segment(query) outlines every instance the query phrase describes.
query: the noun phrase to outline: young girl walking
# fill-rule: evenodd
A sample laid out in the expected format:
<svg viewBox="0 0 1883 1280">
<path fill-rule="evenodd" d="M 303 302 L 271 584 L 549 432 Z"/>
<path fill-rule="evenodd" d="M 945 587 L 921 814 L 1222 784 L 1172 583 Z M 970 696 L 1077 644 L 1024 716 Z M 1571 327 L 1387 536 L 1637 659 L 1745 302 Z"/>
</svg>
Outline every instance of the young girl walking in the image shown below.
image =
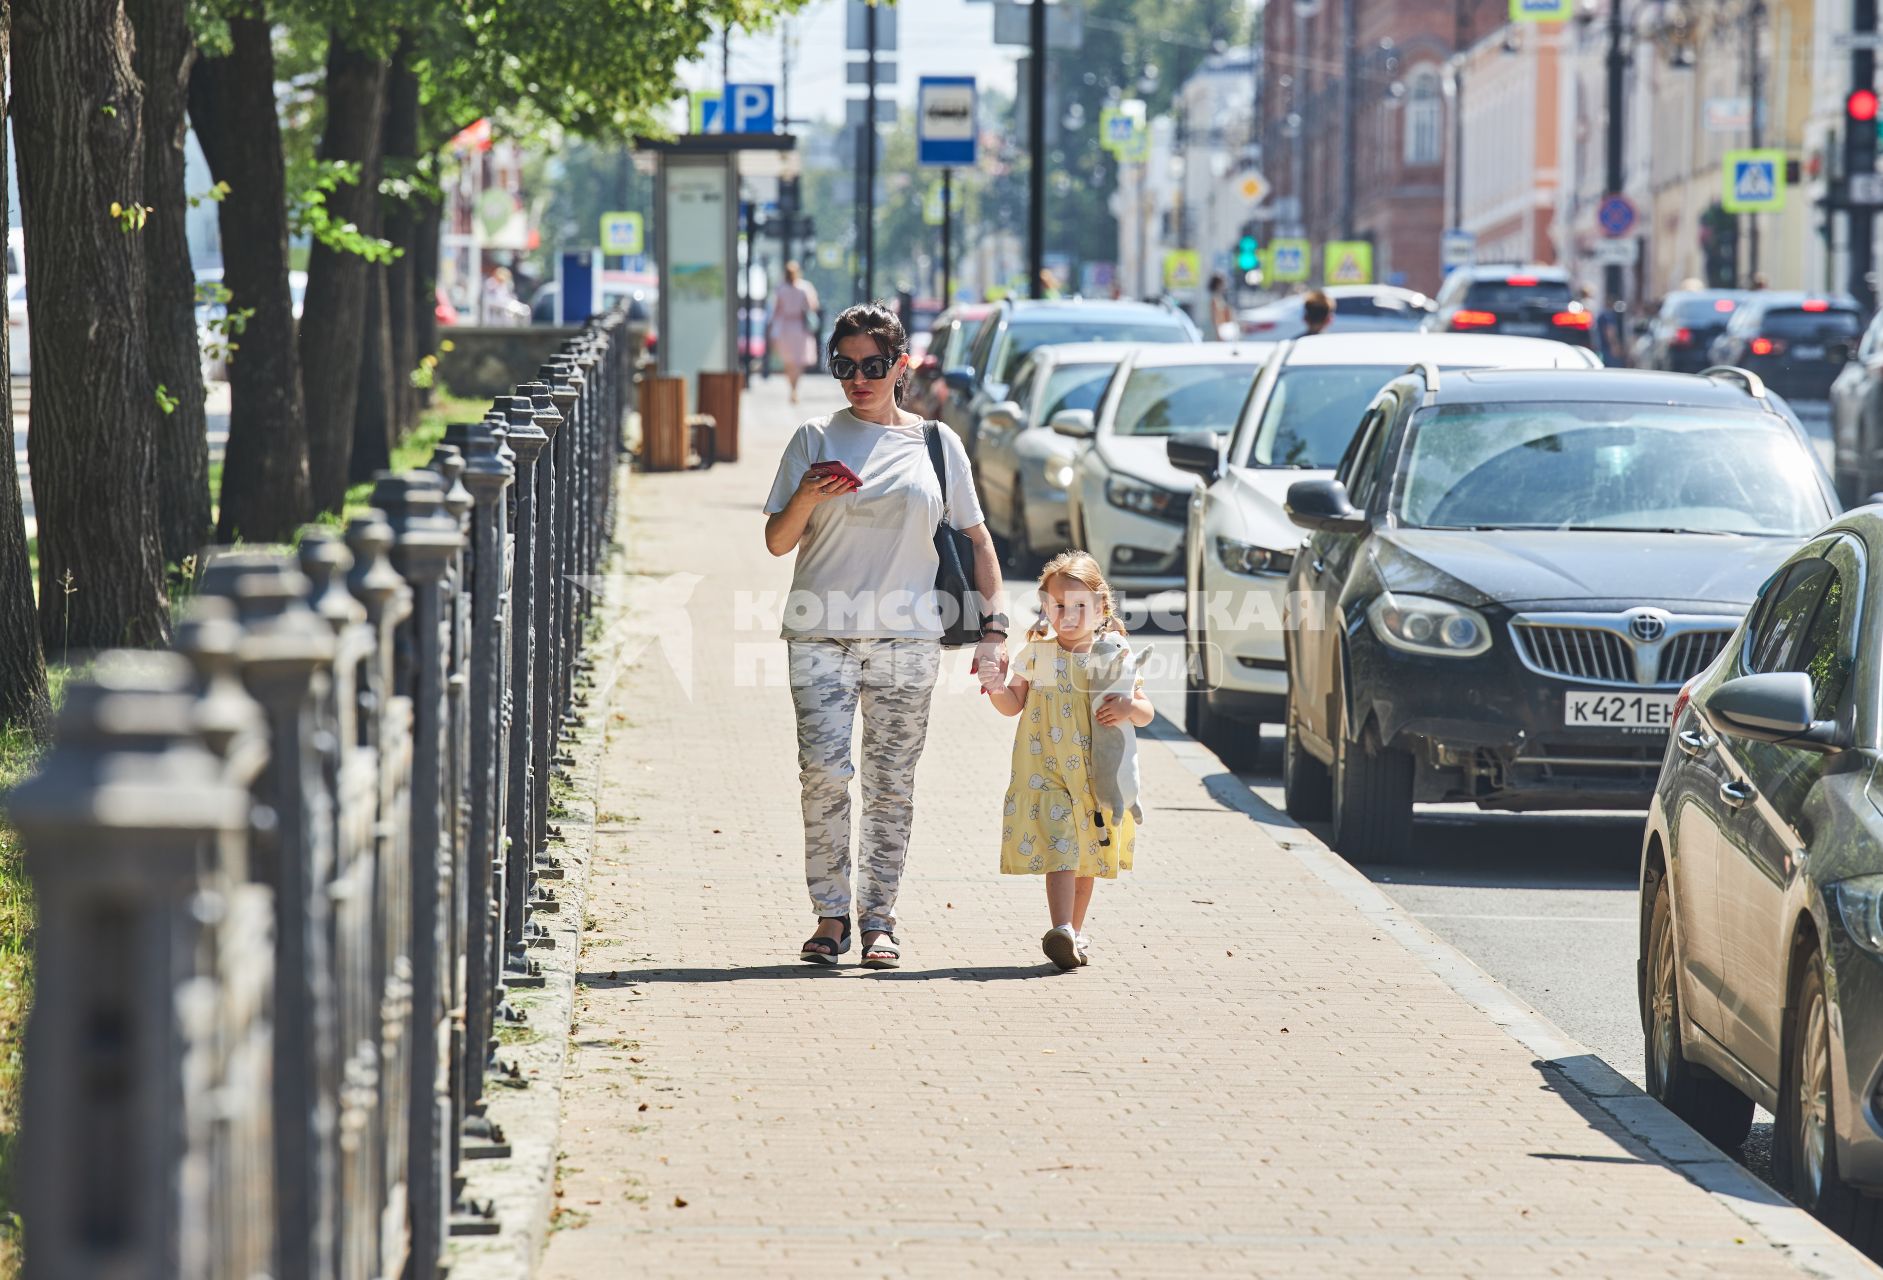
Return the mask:
<svg viewBox="0 0 1883 1280">
<path fill-rule="evenodd" d="M 1136 831 L 1134 735 L 1125 735 L 1124 726 L 1144 727 L 1154 719 L 1154 708 L 1135 677 L 1111 590 L 1094 558 L 1083 551 L 1067 551 L 1047 563 L 1040 577 L 1041 612 L 1026 645 L 1006 672 L 983 666 L 978 673 L 994 707 L 1004 715 L 1020 717 L 1003 817 L 1001 871 L 1007 874 L 1044 874 L 1051 927 L 1042 938 L 1042 951 L 1062 971 L 1090 963 L 1083 928 L 1096 878 L 1112 878 L 1132 865 Z M 1130 778 L 1121 796 L 1118 777 Z"/>
</svg>

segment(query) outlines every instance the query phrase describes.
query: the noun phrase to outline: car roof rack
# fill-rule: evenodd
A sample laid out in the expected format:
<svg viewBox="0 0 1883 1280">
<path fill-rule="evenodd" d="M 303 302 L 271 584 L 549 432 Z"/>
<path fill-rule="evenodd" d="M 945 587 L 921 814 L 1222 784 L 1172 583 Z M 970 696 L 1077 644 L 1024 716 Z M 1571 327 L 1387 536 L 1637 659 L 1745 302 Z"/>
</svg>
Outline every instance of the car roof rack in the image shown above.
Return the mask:
<svg viewBox="0 0 1883 1280">
<path fill-rule="evenodd" d="M 1741 367 L 1726 365 L 1715 365 L 1702 370 L 1700 376 L 1712 382 L 1736 382 L 1753 398 L 1762 402 L 1767 402 L 1767 387 L 1757 374 Z"/>
</svg>

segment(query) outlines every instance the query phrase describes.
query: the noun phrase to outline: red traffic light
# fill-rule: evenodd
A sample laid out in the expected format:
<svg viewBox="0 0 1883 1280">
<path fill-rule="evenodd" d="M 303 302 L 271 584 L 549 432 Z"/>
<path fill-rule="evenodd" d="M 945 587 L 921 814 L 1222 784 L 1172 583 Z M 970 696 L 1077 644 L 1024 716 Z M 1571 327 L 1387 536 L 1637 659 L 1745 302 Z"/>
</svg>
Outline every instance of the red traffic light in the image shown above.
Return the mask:
<svg viewBox="0 0 1883 1280">
<path fill-rule="evenodd" d="M 1879 98 L 1876 92 L 1867 88 L 1859 88 L 1851 92 L 1847 98 L 1846 109 L 1847 118 L 1859 122 L 1873 122 L 1877 120 L 1879 109 Z"/>
</svg>

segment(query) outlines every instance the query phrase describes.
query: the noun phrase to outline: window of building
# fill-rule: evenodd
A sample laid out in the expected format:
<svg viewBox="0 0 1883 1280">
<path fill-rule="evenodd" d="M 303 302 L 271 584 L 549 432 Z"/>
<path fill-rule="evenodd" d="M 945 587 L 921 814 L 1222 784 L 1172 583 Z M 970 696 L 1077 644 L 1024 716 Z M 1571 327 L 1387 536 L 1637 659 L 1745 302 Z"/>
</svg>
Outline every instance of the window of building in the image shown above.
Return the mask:
<svg viewBox="0 0 1883 1280">
<path fill-rule="evenodd" d="M 1432 166 L 1442 163 L 1442 102 L 1439 76 L 1437 70 L 1428 66 L 1414 71 L 1407 80 L 1408 89 L 1405 108 L 1405 161 L 1408 166 Z"/>
</svg>

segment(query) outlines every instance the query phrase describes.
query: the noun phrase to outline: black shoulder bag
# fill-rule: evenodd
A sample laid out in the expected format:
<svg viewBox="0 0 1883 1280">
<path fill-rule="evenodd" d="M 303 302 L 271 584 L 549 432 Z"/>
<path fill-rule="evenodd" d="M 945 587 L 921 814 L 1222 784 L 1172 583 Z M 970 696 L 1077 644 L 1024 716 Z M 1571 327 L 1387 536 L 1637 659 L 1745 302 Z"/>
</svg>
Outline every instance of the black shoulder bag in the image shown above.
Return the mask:
<svg viewBox="0 0 1883 1280">
<path fill-rule="evenodd" d="M 958 648 L 976 645 L 980 638 L 980 613 L 978 595 L 974 586 L 974 553 L 972 539 L 947 521 L 948 478 L 943 446 L 938 429 L 934 423 L 925 423 L 924 430 L 928 452 L 937 475 L 944 503 L 944 515 L 934 532 L 934 544 L 939 559 L 934 588 L 937 607 L 943 616 L 942 648 Z"/>
</svg>

